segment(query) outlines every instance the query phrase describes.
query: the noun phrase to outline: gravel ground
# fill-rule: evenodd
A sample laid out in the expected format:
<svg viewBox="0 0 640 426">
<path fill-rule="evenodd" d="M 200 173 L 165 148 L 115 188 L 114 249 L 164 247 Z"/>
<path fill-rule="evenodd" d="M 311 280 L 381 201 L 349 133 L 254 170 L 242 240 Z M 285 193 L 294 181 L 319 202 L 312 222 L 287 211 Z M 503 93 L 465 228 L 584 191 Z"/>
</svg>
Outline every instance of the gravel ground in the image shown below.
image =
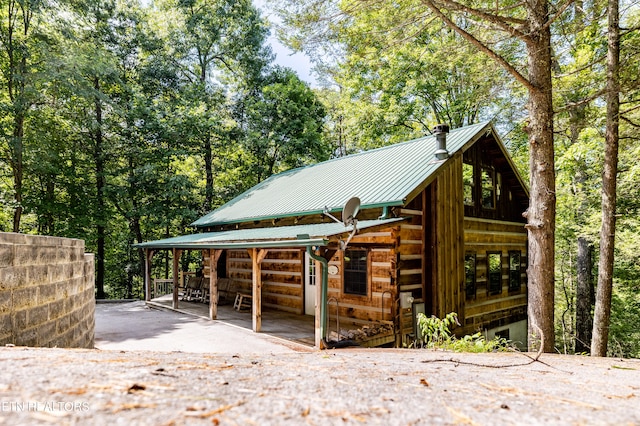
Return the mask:
<svg viewBox="0 0 640 426">
<path fill-rule="evenodd" d="M 459 354 L 421 350 L 375 349 L 347 349 L 307 352 L 247 354 L 207 354 L 172 352 L 44 349 L 7 347 L 0 350 L 0 424 L 184 425 L 199 424 L 245 425 L 411 425 L 418 424 L 441 425 L 465 424 L 480 425 L 640 425 L 640 360 L 604 359 L 543 354 L 535 363 L 527 354 L 507 353 L 481 354 Z"/>
</svg>

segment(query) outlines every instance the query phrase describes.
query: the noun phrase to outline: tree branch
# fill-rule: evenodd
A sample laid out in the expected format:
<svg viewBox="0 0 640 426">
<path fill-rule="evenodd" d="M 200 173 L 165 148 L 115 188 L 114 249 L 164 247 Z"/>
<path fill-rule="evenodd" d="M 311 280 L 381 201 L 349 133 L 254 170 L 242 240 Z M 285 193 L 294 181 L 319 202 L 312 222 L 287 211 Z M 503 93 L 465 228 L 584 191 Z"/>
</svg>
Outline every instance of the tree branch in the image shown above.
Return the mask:
<svg viewBox="0 0 640 426">
<path fill-rule="evenodd" d="M 605 93 L 605 89 L 601 89 L 590 96 L 576 102 L 566 103 L 565 106 L 554 111 L 556 113 L 580 106 L 590 102 L 597 98 L 601 96 Z"/>
<path fill-rule="evenodd" d="M 620 112 L 619 114 L 622 115 L 626 114 L 635 110 L 640 109 L 640 105 L 637 105 L 637 106 L 630 108 L 626 110 Z"/>
<path fill-rule="evenodd" d="M 480 10 L 472 8 L 452 0 L 439 0 L 447 9 L 465 12 L 497 26 L 504 31 L 515 37 L 519 38 L 526 41 L 530 40 L 529 36 L 510 25 L 506 22 L 508 22 L 526 27 L 527 21 L 525 20 L 497 15 Z"/>
<path fill-rule="evenodd" d="M 621 115 L 620 118 L 621 119 L 628 123 L 630 125 L 637 128 L 640 128 L 640 124 L 638 123 L 636 123 L 630 119 L 626 117 Z M 625 139 L 623 138 L 621 137 L 621 139 Z M 631 138 L 634 139 L 636 138 Z"/>
<path fill-rule="evenodd" d="M 450 19 L 434 4 L 432 0 L 422 0 L 427 6 L 451 28 L 458 33 L 464 38 L 490 57 L 511 74 L 513 75 L 515 79 L 521 83 L 529 90 L 535 90 L 535 88 L 528 79 L 524 76 L 516 69 L 504 58 L 485 45 L 474 36 L 461 28 Z"/>
<path fill-rule="evenodd" d="M 567 0 L 559 9 L 556 13 L 555 15 L 548 19 L 544 26 L 543 25 L 542 29 L 546 29 L 546 28 L 551 26 L 564 12 L 574 1 L 575 0 Z"/>
</svg>

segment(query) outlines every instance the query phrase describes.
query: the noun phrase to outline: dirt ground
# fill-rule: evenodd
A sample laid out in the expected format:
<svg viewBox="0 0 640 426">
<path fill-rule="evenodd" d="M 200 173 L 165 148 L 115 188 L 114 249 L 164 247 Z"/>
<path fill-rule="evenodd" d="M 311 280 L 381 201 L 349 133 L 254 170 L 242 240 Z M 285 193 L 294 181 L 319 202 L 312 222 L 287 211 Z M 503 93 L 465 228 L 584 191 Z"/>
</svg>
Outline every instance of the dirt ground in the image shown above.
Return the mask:
<svg viewBox="0 0 640 426">
<path fill-rule="evenodd" d="M 245 425 L 419 425 L 640 425 L 640 360 L 602 359 L 575 356 L 543 355 L 534 363 L 529 355 L 516 353 L 460 354 L 422 350 L 375 349 L 342 349 L 308 352 L 276 353 L 255 353 L 248 345 L 242 353 L 207 354 L 172 352 L 44 349 L 14 347 L 0 348 L 0 424 L 184 425 L 199 424 Z"/>
</svg>

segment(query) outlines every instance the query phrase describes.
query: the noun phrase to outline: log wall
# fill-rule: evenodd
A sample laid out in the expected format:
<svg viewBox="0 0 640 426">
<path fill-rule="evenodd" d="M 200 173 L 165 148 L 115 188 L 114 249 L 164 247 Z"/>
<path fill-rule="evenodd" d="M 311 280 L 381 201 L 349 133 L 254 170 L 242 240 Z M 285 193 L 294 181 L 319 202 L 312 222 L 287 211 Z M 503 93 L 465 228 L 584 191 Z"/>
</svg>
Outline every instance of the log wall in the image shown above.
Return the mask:
<svg viewBox="0 0 640 426">
<path fill-rule="evenodd" d="M 343 273 L 344 269 L 344 253 L 338 250 L 328 263 L 338 268 L 338 273 L 334 275 L 329 275 L 328 286 L 328 302 L 329 329 L 335 329 L 337 312 L 341 328 L 350 325 L 358 326 L 381 320 L 393 321 L 395 312 L 395 301 L 397 297 L 396 282 L 396 250 L 391 246 L 385 247 L 380 245 L 376 247 L 357 245 L 375 239 L 379 245 L 384 241 L 390 242 L 395 239 L 398 232 L 396 228 L 392 228 L 380 232 L 365 234 L 353 238 L 348 248 L 357 249 L 366 248 L 368 252 L 368 268 L 367 272 L 368 282 L 367 295 L 354 295 L 344 293 Z"/>
<path fill-rule="evenodd" d="M 261 264 L 262 272 L 262 306 L 299 314 L 304 314 L 304 252 L 300 249 L 270 249 Z M 247 250 L 229 250 L 227 256 L 227 270 L 228 278 L 252 287 L 252 262 Z"/>
<path fill-rule="evenodd" d="M 465 230 L 464 235 L 466 252 L 476 254 L 476 290 L 475 297 L 466 300 L 464 327 L 465 332 L 472 332 L 484 328 L 492 328 L 526 319 L 527 301 L 527 279 L 526 275 L 527 255 L 527 234 L 523 224 L 493 220 L 470 218 L 465 218 L 464 222 Z M 500 252 L 502 277 L 500 293 L 492 295 L 489 290 L 487 256 L 491 252 Z M 520 261 L 521 287 L 515 291 L 509 289 L 509 251 L 519 251 L 521 256 Z"/>
</svg>

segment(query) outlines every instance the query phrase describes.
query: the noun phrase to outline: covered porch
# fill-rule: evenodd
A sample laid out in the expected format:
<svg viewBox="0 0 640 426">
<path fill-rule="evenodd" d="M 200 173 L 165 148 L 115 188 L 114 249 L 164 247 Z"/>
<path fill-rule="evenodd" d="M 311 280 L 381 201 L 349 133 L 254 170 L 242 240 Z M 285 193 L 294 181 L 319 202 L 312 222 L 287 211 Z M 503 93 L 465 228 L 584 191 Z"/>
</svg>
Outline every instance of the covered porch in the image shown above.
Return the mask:
<svg viewBox="0 0 640 426">
<path fill-rule="evenodd" d="M 299 315 L 272 309 L 263 309 L 262 314 L 263 322 L 261 332 L 310 347 L 314 347 L 314 316 Z M 180 301 L 179 308 L 173 309 L 173 295 L 170 294 L 146 301 L 147 305 L 153 308 L 180 312 L 206 319 L 209 319 L 209 306 L 200 302 Z M 235 310 L 232 304 L 218 304 L 217 320 L 239 327 L 252 330 L 252 316 L 250 312 Z"/>
<path fill-rule="evenodd" d="M 223 312 L 233 321 L 240 321 L 243 325 L 250 321 L 253 332 L 278 332 L 264 327 L 287 328 L 286 322 L 298 323 L 307 322 L 313 325 L 313 347 L 322 348 L 327 329 L 327 303 L 328 261 L 339 248 L 339 242 L 356 231 L 339 223 L 328 223 L 262 228 L 241 229 L 195 234 L 138 244 L 135 246 L 145 251 L 145 300 L 151 303 L 151 265 L 154 254 L 163 250 L 171 251 L 173 259 L 173 293 L 159 302 L 161 306 L 170 305 L 171 309 L 177 310 L 190 305 L 188 301 L 179 300 L 179 260 L 183 251 L 197 250 L 203 252 L 203 258 L 208 264 L 208 271 L 204 272 L 206 286 L 208 290 L 208 303 L 192 307 L 211 320 L 220 319 Z M 227 277 L 217 271 L 218 263 L 223 253 L 235 252 L 236 260 L 242 261 L 244 266 L 236 270 L 238 276 L 229 278 L 249 285 L 248 297 L 251 301 L 249 312 L 232 313 L 233 308 L 218 304 L 219 280 Z M 318 284 L 307 290 L 303 289 L 306 272 L 301 269 L 304 252 L 317 264 L 313 274 Z M 371 231 L 388 226 L 402 219 L 393 218 L 380 220 L 366 220 L 358 223 L 358 231 Z M 263 306 L 264 285 L 281 288 L 279 302 L 269 304 L 271 308 L 283 307 L 283 312 Z M 309 316 L 303 314 L 304 306 L 299 303 L 306 292 L 312 294 L 315 301 L 315 311 Z M 275 314 L 283 320 L 272 322 L 263 326 L 263 319 Z M 286 278 L 281 282 L 274 283 L 275 277 Z M 293 307 L 285 302 L 295 300 L 297 304 Z M 271 290 L 268 297 L 279 296 Z M 292 309 L 299 311 L 298 315 L 290 313 Z M 285 258 L 292 253 L 296 258 Z M 295 290 L 297 295 L 290 294 Z M 238 259 L 243 256 L 246 260 Z"/>
</svg>

